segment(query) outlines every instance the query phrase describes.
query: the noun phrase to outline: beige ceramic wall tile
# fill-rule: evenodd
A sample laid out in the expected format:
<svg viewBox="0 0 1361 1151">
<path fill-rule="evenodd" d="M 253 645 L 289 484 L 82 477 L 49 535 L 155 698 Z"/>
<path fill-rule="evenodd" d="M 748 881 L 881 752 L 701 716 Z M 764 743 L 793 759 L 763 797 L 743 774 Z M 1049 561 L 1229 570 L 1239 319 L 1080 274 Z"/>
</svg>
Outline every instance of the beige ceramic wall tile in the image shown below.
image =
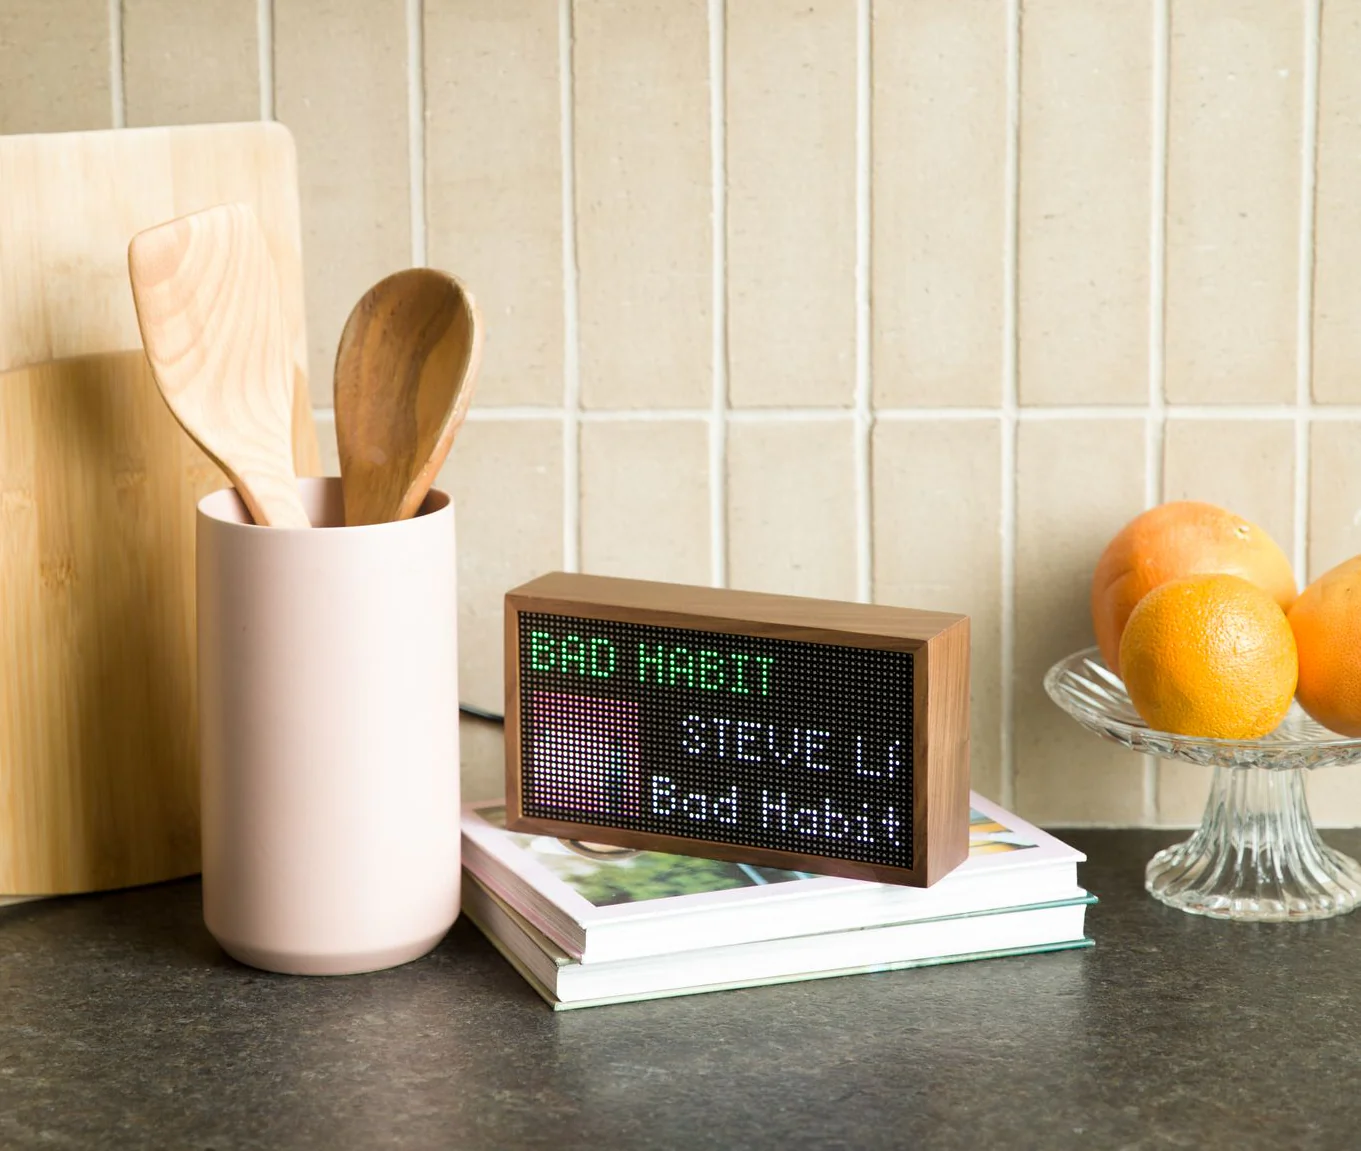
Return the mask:
<svg viewBox="0 0 1361 1151">
<path fill-rule="evenodd" d="M 1006 5 L 990 0 L 876 0 L 873 7 L 872 84 L 872 352 L 874 401 L 880 406 L 937 405 L 997 405 L 1002 395 L 1006 121 Z"/>
<path fill-rule="evenodd" d="M 1312 580 L 1343 561 L 1361 553 L 1361 422 L 1320 422 L 1311 426 L 1310 461 L 1308 579 Z"/>
<path fill-rule="evenodd" d="M 0 134 L 48 132 L 111 127 L 113 120 L 111 92 L 110 32 L 107 0 L 8 0 L 0 6 Z"/>
<path fill-rule="evenodd" d="M 1323 4 L 1315 209 L 1313 353 L 1313 395 L 1322 403 L 1361 403 L 1361 326 L 1355 321 L 1361 309 L 1361 235 L 1361 134 L 1361 4 L 1328 2 Z"/>
<path fill-rule="evenodd" d="M 499 725 L 464 715 L 460 723 L 461 797 L 464 803 L 503 798 L 505 792 L 505 769 L 503 728 Z"/>
<path fill-rule="evenodd" d="M 1294 424 L 1285 421 L 1173 420 L 1167 422 L 1164 435 L 1164 500 L 1195 499 L 1216 503 L 1259 524 L 1288 554 L 1292 553 L 1294 533 Z M 1157 823 L 1170 826 L 1193 826 L 1199 821 L 1208 793 L 1210 769 L 1173 761 L 1160 761 L 1157 780 Z"/>
<path fill-rule="evenodd" d="M 1019 239 L 1019 392 L 1023 404 L 1140 403 L 1148 396 L 1149 265 L 1152 69 L 1152 5 L 1109 1 L 1075 4 L 1068 0 L 1026 0 L 1022 26 Z"/>
<path fill-rule="evenodd" d="M 1171 30 L 1166 283 L 1166 392 L 1174 403 L 1288 402 L 1295 394 L 1299 227 L 1303 16 L 1300 4 L 1283 0 L 1173 0 Z"/>
<path fill-rule="evenodd" d="M 425 7 L 426 177 L 429 263 L 462 277 L 476 297 L 486 325 L 486 341 L 478 388 L 479 404 L 560 404 L 563 390 L 563 292 L 561 126 L 558 6 L 538 0 L 457 0 Z"/>
<path fill-rule="evenodd" d="M 1086 732 L 1050 702 L 1041 685 L 1045 672 L 1057 659 L 1094 643 L 1088 596 L 1092 571 L 1109 538 L 1142 509 L 1144 501 L 1144 424 L 1138 420 L 1028 420 L 1020 424 L 1017 451 L 1017 544 L 1015 604 L 1015 795 L 1019 813 L 1043 823 L 1134 824 L 1143 820 L 1143 758 Z"/>
<path fill-rule="evenodd" d="M 123 0 L 123 46 L 126 122 L 129 126 L 203 123 L 254 120 L 260 117 L 260 83 L 256 0 L 219 0 L 211 5 L 187 3 L 182 0 Z"/>
<path fill-rule="evenodd" d="M 971 620 L 971 775 L 973 788 L 994 800 L 1001 797 L 1000 727 L 1001 723 L 1001 520 L 1000 427 L 996 420 L 943 422 L 879 421 L 872 436 L 875 602 L 967 613 Z"/>
<path fill-rule="evenodd" d="M 729 427 L 727 450 L 728 539 L 728 585 L 737 588 L 838 599 L 856 598 L 857 565 L 853 431 L 851 419 L 810 422 L 781 422 L 774 418 L 757 423 L 737 422 Z"/>
<path fill-rule="evenodd" d="M 589 573 L 707 585 L 710 581 L 710 547 L 708 459 L 708 426 L 697 421 L 587 423 L 581 427 L 581 479 L 580 546 L 581 570 Z"/>
<path fill-rule="evenodd" d="M 1317 826 L 1328 828 L 1353 828 L 1361 825 L 1361 780 L 1357 779 L 1355 769 L 1341 768 L 1309 772 L 1306 781 L 1306 796 L 1311 813 Z"/>
<path fill-rule="evenodd" d="M 1169 418 L 1164 429 L 1163 499 L 1167 500 L 1196 499 L 1218 504 L 1258 524 L 1291 556 L 1294 536 L 1294 428 L 1292 422 L 1272 420 L 1196 420 Z"/>
<path fill-rule="evenodd" d="M 340 331 L 354 303 L 376 280 L 411 263 L 405 6 L 402 0 L 275 0 L 274 38 L 276 114 L 295 134 L 299 163 L 311 386 L 314 402 L 325 407 L 332 403 L 334 355 Z"/>
<path fill-rule="evenodd" d="M 670 0 L 575 0 L 573 52 L 577 238 L 579 281 L 581 396 L 586 406 L 599 408 L 702 407 L 709 403 L 712 370 L 712 181 L 707 10 L 705 4 Z"/>
<path fill-rule="evenodd" d="M 460 695 L 463 700 L 500 712 L 504 694 L 503 598 L 507 590 L 539 575 L 562 567 L 563 504 L 562 427 L 558 420 L 470 421 L 465 423 L 436 485 L 455 497 L 459 554 Z"/>
<path fill-rule="evenodd" d="M 855 385 L 856 147 L 856 5 L 854 0 L 746 0 L 727 6 L 726 79 L 727 260 L 729 396 L 734 407 L 851 405 Z"/>
</svg>

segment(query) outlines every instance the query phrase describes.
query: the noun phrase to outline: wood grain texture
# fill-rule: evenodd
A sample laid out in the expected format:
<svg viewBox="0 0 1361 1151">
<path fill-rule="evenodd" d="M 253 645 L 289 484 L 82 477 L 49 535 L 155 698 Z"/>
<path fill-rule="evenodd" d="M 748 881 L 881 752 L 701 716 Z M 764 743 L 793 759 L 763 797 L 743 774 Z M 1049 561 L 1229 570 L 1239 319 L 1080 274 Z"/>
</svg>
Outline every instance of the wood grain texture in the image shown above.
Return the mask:
<svg viewBox="0 0 1361 1151">
<path fill-rule="evenodd" d="M 292 402 L 286 329 L 276 274 L 264 235 L 250 208 L 244 205 L 225 205 L 197 212 L 137 234 L 130 244 L 128 258 L 135 305 L 146 351 L 161 393 L 178 421 L 231 478 L 257 525 L 296 528 L 311 527 L 296 487 L 291 445 Z"/>
<path fill-rule="evenodd" d="M 320 466 L 308 396 L 296 166 L 291 137 L 279 124 L 248 124 L 0 137 L 0 638 L 0 895 L 72 893 L 167 879 L 198 871 L 196 671 L 194 660 L 193 521 L 196 499 L 227 481 L 176 424 L 157 392 L 141 347 L 127 271 L 127 245 L 133 233 L 175 216 L 232 199 L 251 204 L 261 221 L 281 277 L 295 392 L 294 456 L 301 474 L 315 474 Z"/>
<path fill-rule="evenodd" d="M 198 802 L 194 660 L 194 508 L 197 498 L 226 484 L 221 474 L 179 429 L 157 393 L 143 354 L 139 351 L 70 359 L 0 374 L 0 637 L 0 894 L 67 893 L 161 880 L 198 871 Z"/>
<path fill-rule="evenodd" d="M 917 727 L 926 734 L 925 761 L 930 772 L 925 818 L 925 866 L 929 882 L 948 873 L 969 857 L 968 828 L 970 817 L 970 620 L 966 616 L 934 638 L 929 647 L 926 682 L 925 724 Z"/>
<path fill-rule="evenodd" d="M 335 372 L 335 421 L 345 506 L 345 523 L 350 526 L 381 523 L 409 518 L 416 512 L 443 464 L 471 402 L 481 358 L 484 331 L 477 304 L 461 283 L 446 274 L 429 268 L 412 268 L 389 276 L 365 293 L 349 316 L 340 339 Z"/>
<path fill-rule="evenodd" d="M 187 213 L 232 200 L 250 205 L 261 222 L 278 271 L 291 355 L 294 390 L 295 464 L 300 475 L 318 475 L 320 465 L 307 388 L 308 373 L 296 159 L 292 137 L 281 124 L 245 123 L 165 128 L 150 128 L 0 137 L 0 372 L 68 357 L 141 349 L 127 272 L 127 246 L 134 233 Z"/>
<path fill-rule="evenodd" d="M 505 673 L 506 820 L 508 828 L 606 843 L 915 886 L 929 886 L 967 858 L 969 811 L 969 620 L 951 613 L 553 572 L 507 593 L 505 617 Z M 909 868 L 530 816 L 522 811 L 523 743 L 521 734 L 519 620 L 521 613 L 549 614 L 749 636 L 912 653 L 914 687 L 913 866 Z"/>
<path fill-rule="evenodd" d="M 519 602 L 533 598 L 540 606 L 530 610 L 569 614 L 590 607 L 590 618 L 735 631 L 734 624 L 747 624 L 740 634 L 814 642 L 850 643 L 887 650 L 914 650 L 965 618 L 955 613 L 846 602 L 651 581 L 557 572 L 544 575 L 507 593 Z"/>
</svg>

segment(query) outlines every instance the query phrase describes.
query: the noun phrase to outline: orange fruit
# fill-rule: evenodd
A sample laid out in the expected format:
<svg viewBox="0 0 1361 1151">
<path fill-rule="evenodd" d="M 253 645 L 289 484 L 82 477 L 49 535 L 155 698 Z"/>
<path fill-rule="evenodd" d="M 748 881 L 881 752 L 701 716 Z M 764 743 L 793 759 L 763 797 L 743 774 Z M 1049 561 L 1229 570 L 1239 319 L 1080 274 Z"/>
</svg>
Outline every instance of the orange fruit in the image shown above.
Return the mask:
<svg viewBox="0 0 1361 1151">
<path fill-rule="evenodd" d="M 1321 724 L 1341 734 L 1353 737 L 1361 736 L 1361 555 L 1341 564 L 1321 576 L 1304 590 L 1288 613 L 1298 650 L 1300 669 L 1298 691 L 1299 702 L 1306 712 Z"/>
<path fill-rule="evenodd" d="M 1121 636 L 1132 611 L 1146 594 L 1169 580 L 1196 574 L 1223 573 L 1237 575 L 1267 591 L 1285 611 L 1296 597 L 1296 583 L 1288 559 L 1266 532 L 1256 525 L 1215 505 L 1194 501 L 1176 501 L 1153 508 L 1132 519 L 1110 542 L 1096 565 L 1091 587 L 1091 612 L 1097 640 L 1107 667 L 1117 669 Z"/>
<path fill-rule="evenodd" d="M 1166 582 L 1147 594 L 1132 611 L 1120 643 L 1120 673 L 1135 709 L 1153 729 L 1190 736 L 1250 740 L 1272 731 L 1286 715 L 1296 688 L 1298 665 L 1295 640 L 1288 619 L 1273 597 L 1255 584 L 1235 575 L 1214 574 L 1191 576 Z"/>
</svg>

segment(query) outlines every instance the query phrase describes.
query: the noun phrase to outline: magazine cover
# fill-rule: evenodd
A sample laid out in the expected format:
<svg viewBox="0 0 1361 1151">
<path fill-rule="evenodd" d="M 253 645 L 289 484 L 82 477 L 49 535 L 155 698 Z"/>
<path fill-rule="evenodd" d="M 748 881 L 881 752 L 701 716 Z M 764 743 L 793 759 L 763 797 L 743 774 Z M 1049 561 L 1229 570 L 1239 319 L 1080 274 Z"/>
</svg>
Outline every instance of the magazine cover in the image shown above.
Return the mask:
<svg viewBox="0 0 1361 1151">
<path fill-rule="evenodd" d="M 823 927 L 811 922 L 803 930 L 836 929 L 852 924 L 965 913 L 1075 896 L 1079 852 L 979 796 L 971 796 L 970 857 L 959 868 L 930 888 L 913 888 L 678 855 L 622 848 L 504 830 L 504 805 L 498 801 L 467 805 L 464 812 L 465 867 L 574 955 L 581 954 L 586 933 L 630 922 L 653 921 L 670 917 L 712 920 L 747 917 L 760 906 L 833 902 L 863 907 L 855 921 L 840 919 Z M 710 946 L 724 938 L 698 938 L 691 946 Z M 769 933 L 769 924 L 750 930 Z"/>
</svg>

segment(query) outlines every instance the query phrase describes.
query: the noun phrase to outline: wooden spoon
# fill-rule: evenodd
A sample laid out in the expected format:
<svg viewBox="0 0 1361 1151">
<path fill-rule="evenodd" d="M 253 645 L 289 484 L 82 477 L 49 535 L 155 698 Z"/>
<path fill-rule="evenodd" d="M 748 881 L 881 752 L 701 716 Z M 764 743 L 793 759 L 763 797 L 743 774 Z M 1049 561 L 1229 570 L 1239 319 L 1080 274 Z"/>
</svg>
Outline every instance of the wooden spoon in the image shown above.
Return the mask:
<svg viewBox="0 0 1361 1151">
<path fill-rule="evenodd" d="M 438 270 L 415 268 L 392 274 L 369 289 L 352 310 L 340 338 L 335 371 L 335 416 L 346 525 L 366 525 L 408 518 L 417 512 L 447 455 L 470 404 L 480 362 L 483 337 L 481 317 L 473 298 L 457 280 Z"/>
<path fill-rule="evenodd" d="M 275 267 L 258 220 L 246 205 L 223 205 L 180 218 L 136 234 L 129 245 L 129 270 L 140 331 L 158 387 L 178 422 L 231 479 L 257 525 L 294 528 L 311 527 L 298 493 L 291 441 L 293 386 L 285 323 Z"/>
</svg>

